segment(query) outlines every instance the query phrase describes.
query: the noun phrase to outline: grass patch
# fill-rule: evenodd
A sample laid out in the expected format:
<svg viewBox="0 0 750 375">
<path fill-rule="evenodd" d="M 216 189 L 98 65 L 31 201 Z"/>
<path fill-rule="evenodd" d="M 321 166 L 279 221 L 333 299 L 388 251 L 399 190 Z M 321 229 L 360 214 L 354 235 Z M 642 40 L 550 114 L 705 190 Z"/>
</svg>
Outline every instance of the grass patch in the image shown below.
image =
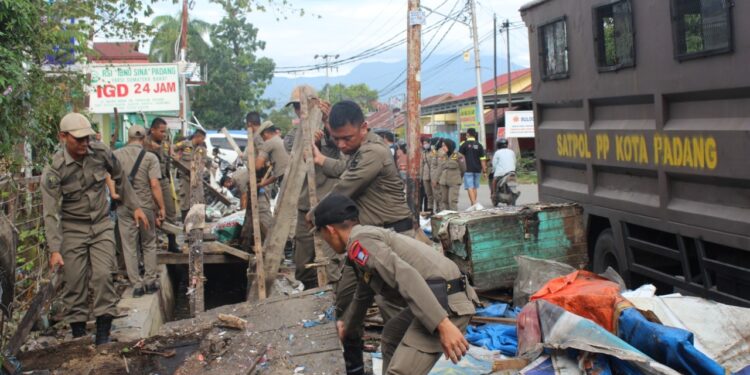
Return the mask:
<svg viewBox="0 0 750 375">
<path fill-rule="evenodd" d="M 537 184 L 538 182 L 538 177 L 536 172 L 535 171 L 533 172 L 521 172 L 517 173 L 517 182 L 520 184 Z"/>
</svg>

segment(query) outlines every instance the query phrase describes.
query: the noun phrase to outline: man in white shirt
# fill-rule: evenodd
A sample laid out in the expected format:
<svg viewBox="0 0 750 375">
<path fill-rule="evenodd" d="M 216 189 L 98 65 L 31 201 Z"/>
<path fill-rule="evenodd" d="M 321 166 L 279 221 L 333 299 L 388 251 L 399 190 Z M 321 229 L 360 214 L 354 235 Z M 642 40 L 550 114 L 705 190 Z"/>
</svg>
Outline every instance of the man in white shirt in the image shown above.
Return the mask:
<svg viewBox="0 0 750 375">
<path fill-rule="evenodd" d="M 502 138 L 497 140 L 496 144 L 497 148 L 493 156 L 492 162 L 494 174 L 494 177 L 492 183 L 492 192 L 494 193 L 496 189 L 496 185 L 497 181 L 507 174 L 516 170 L 516 157 L 515 152 L 507 148 L 508 142 L 506 138 Z"/>
</svg>

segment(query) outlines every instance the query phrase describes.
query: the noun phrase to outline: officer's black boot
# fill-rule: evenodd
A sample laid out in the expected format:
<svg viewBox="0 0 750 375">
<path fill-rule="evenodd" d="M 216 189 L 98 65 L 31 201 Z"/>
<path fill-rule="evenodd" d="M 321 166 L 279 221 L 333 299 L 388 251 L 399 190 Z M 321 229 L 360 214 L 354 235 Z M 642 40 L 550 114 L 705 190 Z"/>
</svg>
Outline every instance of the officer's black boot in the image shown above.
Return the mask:
<svg viewBox="0 0 750 375">
<path fill-rule="evenodd" d="M 365 375 L 365 370 L 363 354 L 364 350 L 364 343 L 361 337 L 345 337 L 343 342 L 346 373 L 348 375 Z"/>
<path fill-rule="evenodd" d="M 86 335 L 86 323 L 84 322 L 72 322 L 74 323 L 70 323 L 70 325 L 72 333 L 73 338 L 77 338 L 82 337 Z"/>
<path fill-rule="evenodd" d="M 168 252 L 176 253 L 180 253 L 181 252 L 180 248 L 177 243 L 175 234 L 169 234 L 167 235 L 168 241 Z"/>
<path fill-rule="evenodd" d="M 110 342 L 110 333 L 113 317 L 110 315 L 104 315 L 96 318 L 96 331 L 95 344 L 100 345 L 105 344 Z"/>
</svg>

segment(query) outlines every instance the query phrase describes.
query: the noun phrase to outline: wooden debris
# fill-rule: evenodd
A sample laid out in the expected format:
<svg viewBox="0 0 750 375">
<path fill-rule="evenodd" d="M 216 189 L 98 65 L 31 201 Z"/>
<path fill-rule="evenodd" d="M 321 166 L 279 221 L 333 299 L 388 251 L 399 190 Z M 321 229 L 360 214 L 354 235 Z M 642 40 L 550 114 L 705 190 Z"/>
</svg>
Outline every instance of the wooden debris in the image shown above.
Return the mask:
<svg viewBox="0 0 750 375">
<path fill-rule="evenodd" d="M 472 316 L 471 321 L 473 323 L 493 323 L 510 324 L 515 325 L 517 322 L 517 320 L 513 318 L 490 317 L 488 317 Z"/>
<path fill-rule="evenodd" d="M 248 262 L 255 262 L 255 257 L 248 253 L 225 244 L 217 241 L 212 241 L 203 243 L 204 249 L 204 253 L 214 252 L 226 254 L 231 255 L 244 260 Z"/>
<path fill-rule="evenodd" d="M 166 358 L 170 358 L 175 356 L 176 355 L 176 351 L 174 349 L 165 351 L 166 352 L 155 351 L 143 349 L 141 349 L 140 352 L 142 354 L 151 355 L 155 355 L 160 356 Z"/>
<path fill-rule="evenodd" d="M 247 132 L 248 136 L 248 140 L 246 148 L 247 152 L 247 161 L 248 175 L 250 188 L 248 192 L 250 199 L 250 209 L 252 214 L 253 238 L 254 251 L 256 258 L 256 280 L 258 296 L 261 300 L 266 299 L 266 288 L 261 233 L 259 214 L 258 189 L 257 184 L 255 162 L 254 137 L 252 128 L 248 127 Z M 248 286 L 248 298 L 252 290 L 252 279 L 250 276 L 252 273 L 252 266 L 248 264 L 247 274 Z"/>
<path fill-rule="evenodd" d="M 232 206 L 232 202 L 225 196 L 223 194 L 201 178 L 200 181 L 202 183 L 204 190 L 211 194 L 224 204 L 228 206 Z M 170 157 L 171 165 L 173 165 L 179 170 L 183 173 L 190 175 L 191 168 L 187 166 L 180 161 Z"/>
<path fill-rule="evenodd" d="M 218 318 L 220 326 L 232 328 L 240 330 L 246 329 L 247 325 L 247 320 L 238 317 L 233 315 L 220 313 L 217 318 Z"/>
<path fill-rule="evenodd" d="M 169 234 L 178 235 L 183 233 L 183 229 L 178 226 L 173 224 L 166 221 L 163 221 L 161 225 L 160 229 L 165 232 Z"/>
<path fill-rule="evenodd" d="M 527 366 L 530 363 L 529 360 L 522 358 L 511 358 L 509 359 L 502 359 L 493 361 L 493 366 L 492 371 L 494 372 L 498 371 L 515 370 L 520 370 Z"/>
<path fill-rule="evenodd" d="M 204 291 L 203 254 L 202 244 L 203 238 L 203 228 L 205 224 L 205 207 L 200 201 L 200 196 L 198 193 L 202 179 L 203 153 L 204 148 L 195 148 L 192 157 L 192 161 L 190 175 L 190 210 L 185 220 L 186 230 L 189 235 L 189 291 L 190 311 L 192 316 L 204 311 Z"/>
</svg>

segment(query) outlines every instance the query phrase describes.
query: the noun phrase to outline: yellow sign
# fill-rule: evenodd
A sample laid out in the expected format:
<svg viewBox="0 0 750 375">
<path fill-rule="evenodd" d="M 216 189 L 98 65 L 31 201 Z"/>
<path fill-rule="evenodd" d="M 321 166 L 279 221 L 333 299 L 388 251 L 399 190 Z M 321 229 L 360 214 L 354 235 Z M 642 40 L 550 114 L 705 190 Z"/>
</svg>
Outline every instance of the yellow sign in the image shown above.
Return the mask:
<svg viewBox="0 0 750 375">
<path fill-rule="evenodd" d="M 460 126 L 460 132 L 464 133 L 467 129 L 472 128 L 477 128 L 478 124 L 476 116 L 476 105 L 460 107 L 458 111 L 459 122 Z"/>
<path fill-rule="evenodd" d="M 659 134 L 648 135 L 635 133 L 621 134 L 600 133 L 595 135 L 593 139 L 594 144 L 593 152 L 589 145 L 589 135 L 583 132 L 563 132 L 556 135 L 557 155 L 561 157 L 579 159 L 590 159 L 631 163 L 642 165 L 677 167 L 714 170 L 718 164 L 718 152 L 717 143 L 714 137 L 701 135 L 684 135 L 678 136 Z"/>
</svg>

